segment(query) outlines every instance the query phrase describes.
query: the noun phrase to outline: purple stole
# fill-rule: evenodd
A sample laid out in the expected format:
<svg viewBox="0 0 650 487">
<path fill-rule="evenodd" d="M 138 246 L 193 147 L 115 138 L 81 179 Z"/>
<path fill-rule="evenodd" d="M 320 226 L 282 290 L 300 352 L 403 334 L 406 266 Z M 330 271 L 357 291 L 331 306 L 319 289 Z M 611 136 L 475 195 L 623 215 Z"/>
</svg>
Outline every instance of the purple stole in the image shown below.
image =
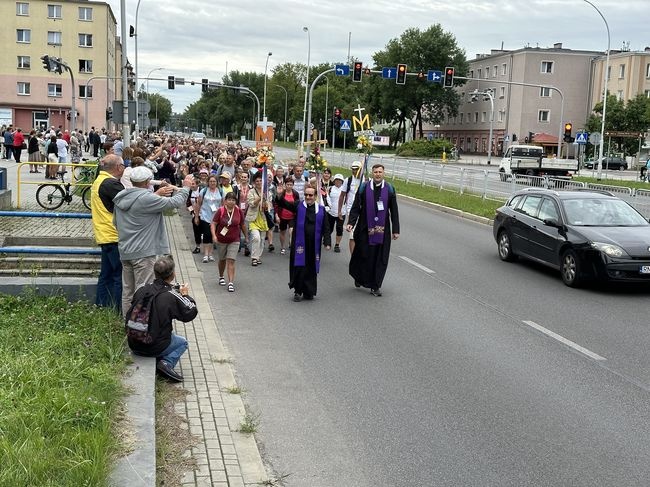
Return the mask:
<svg viewBox="0 0 650 487">
<path fill-rule="evenodd" d="M 384 238 L 384 232 L 387 208 L 388 204 L 388 184 L 382 181 L 382 184 L 379 201 L 383 203 L 383 209 L 378 211 L 374 196 L 374 181 L 370 180 L 367 184 L 365 190 L 366 215 L 368 228 L 369 245 L 379 245 L 383 244 Z"/>
<path fill-rule="evenodd" d="M 306 259 L 305 250 L 305 231 L 306 205 L 303 201 L 298 206 L 297 210 L 295 236 L 295 244 L 294 267 L 304 267 Z M 319 273 L 320 263 L 321 239 L 322 225 L 325 212 L 324 208 L 316 203 L 316 211 L 315 239 L 316 272 Z"/>
</svg>

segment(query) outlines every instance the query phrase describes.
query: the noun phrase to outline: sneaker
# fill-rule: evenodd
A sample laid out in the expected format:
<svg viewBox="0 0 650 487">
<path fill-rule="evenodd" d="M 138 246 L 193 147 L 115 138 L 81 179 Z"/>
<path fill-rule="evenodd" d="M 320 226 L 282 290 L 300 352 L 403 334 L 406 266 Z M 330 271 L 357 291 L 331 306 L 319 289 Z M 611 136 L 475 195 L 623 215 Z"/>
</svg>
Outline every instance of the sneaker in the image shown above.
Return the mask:
<svg viewBox="0 0 650 487">
<path fill-rule="evenodd" d="M 335 244 L 334 248 L 334 252 L 336 253 L 340 253 L 340 248 L 339 244 Z"/>
<path fill-rule="evenodd" d="M 194 254 L 198 254 L 200 253 L 200 249 L 201 248 L 197 247 L 191 252 Z"/>
<path fill-rule="evenodd" d="M 219 284 L 220 286 L 224 286 L 226 285 L 226 281 L 224 277 L 220 277 L 219 280 Z"/>
<path fill-rule="evenodd" d="M 294 302 L 299 302 L 303 299 L 301 294 L 295 293 L 293 299 Z"/>
<path fill-rule="evenodd" d="M 210 262 L 214 262 L 215 260 L 213 256 L 214 255 L 210 255 L 209 257 L 208 255 L 208 261 Z"/>
<path fill-rule="evenodd" d="M 371 289 L 370 294 L 374 296 L 378 297 L 382 296 L 382 293 L 380 288 L 376 288 L 378 289 Z"/>
<path fill-rule="evenodd" d="M 208 263 L 209 261 L 208 256 L 204 256 L 202 260 L 203 263 Z"/>
<path fill-rule="evenodd" d="M 283 247 L 280 252 L 281 255 L 285 255 L 286 253 L 286 251 Z"/>
<path fill-rule="evenodd" d="M 276 249 L 275 248 L 273 244 L 269 244 L 268 248 L 268 252 L 272 252 Z"/>
<path fill-rule="evenodd" d="M 234 292 L 235 290 L 234 284 L 231 282 L 229 282 L 227 288 L 228 292 Z"/>
<path fill-rule="evenodd" d="M 159 373 L 165 377 L 173 381 L 178 382 L 182 382 L 184 379 L 182 375 L 175 371 L 173 367 L 169 363 L 164 360 L 159 360 L 157 363 L 156 368 Z"/>
</svg>

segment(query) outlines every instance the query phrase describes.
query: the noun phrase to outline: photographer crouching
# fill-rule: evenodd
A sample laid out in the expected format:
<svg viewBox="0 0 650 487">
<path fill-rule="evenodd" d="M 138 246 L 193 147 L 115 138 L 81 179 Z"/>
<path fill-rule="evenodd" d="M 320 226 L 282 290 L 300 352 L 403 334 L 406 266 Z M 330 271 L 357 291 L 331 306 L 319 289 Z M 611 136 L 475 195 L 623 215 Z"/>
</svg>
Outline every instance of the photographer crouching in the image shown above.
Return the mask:
<svg viewBox="0 0 650 487">
<path fill-rule="evenodd" d="M 137 355 L 157 358 L 156 368 L 158 373 L 173 381 L 180 382 L 184 380 L 182 375 L 173 370 L 183 354 L 187 349 L 188 343 L 185 338 L 174 333 L 172 321 L 175 319 L 184 322 L 192 321 L 198 314 L 195 301 L 188 293 L 188 284 L 176 284 L 175 264 L 172 256 L 164 256 L 157 259 L 154 264 L 155 281 L 139 288 L 134 294 L 131 306 L 126 315 L 125 328 L 130 349 Z"/>
</svg>

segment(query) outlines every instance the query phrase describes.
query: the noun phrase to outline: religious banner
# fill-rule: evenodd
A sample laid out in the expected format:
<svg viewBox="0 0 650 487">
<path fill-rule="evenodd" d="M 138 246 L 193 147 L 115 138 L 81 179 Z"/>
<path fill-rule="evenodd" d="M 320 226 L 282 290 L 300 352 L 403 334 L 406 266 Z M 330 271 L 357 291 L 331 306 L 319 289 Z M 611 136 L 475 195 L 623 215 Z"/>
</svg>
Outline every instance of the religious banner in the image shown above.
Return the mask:
<svg viewBox="0 0 650 487">
<path fill-rule="evenodd" d="M 262 121 L 259 121 L 256 126 L 255 135 L 256 148 L 268 147 L 271 151 L 273 147 L 274 135 L 274 123 L 266 120 Z"/>
<path fill-rule="evenodd" d="M 370 118 L 368 114 L 362 115 L 362 111 L 365 111 L 365 108 L 362 108 L 358 103 L 358 107 L 354 111 L 359 113 L 359 116 L 353 115 L 352 118 L 354 129 L 354 137 L 365 136 L 374 136 L 374 132 L 371 128 Z"/>
</svg>

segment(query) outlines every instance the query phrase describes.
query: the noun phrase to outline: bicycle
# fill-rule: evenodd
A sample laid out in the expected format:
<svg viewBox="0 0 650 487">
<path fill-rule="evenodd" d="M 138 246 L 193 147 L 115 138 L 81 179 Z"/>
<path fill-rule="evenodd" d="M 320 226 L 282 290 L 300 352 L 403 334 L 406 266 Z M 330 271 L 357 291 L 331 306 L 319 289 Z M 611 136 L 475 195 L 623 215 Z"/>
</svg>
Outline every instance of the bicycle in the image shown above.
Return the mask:
<svg viewBox="0 0 650 487">
<path fill-rule="evenodd" d="M 57 171 L 57 175 L 60 179 L 62 184 L 45 184 L 39 185 L 36 195 L 36 199 L 38 203 L 43 209 L 54 210 L 62 206 L 64 202 L 71 203 L 74 194 L 80 191 L 82 200 L 85 207 L 90 210 L 91 208 L 91 195 L 90 186 L 84 187 L 74 187 L 72 191 L 70 190 L 71 186 L 70 182 L 65 182 L 64 176 L 68 171 Z"/>
</svg>

